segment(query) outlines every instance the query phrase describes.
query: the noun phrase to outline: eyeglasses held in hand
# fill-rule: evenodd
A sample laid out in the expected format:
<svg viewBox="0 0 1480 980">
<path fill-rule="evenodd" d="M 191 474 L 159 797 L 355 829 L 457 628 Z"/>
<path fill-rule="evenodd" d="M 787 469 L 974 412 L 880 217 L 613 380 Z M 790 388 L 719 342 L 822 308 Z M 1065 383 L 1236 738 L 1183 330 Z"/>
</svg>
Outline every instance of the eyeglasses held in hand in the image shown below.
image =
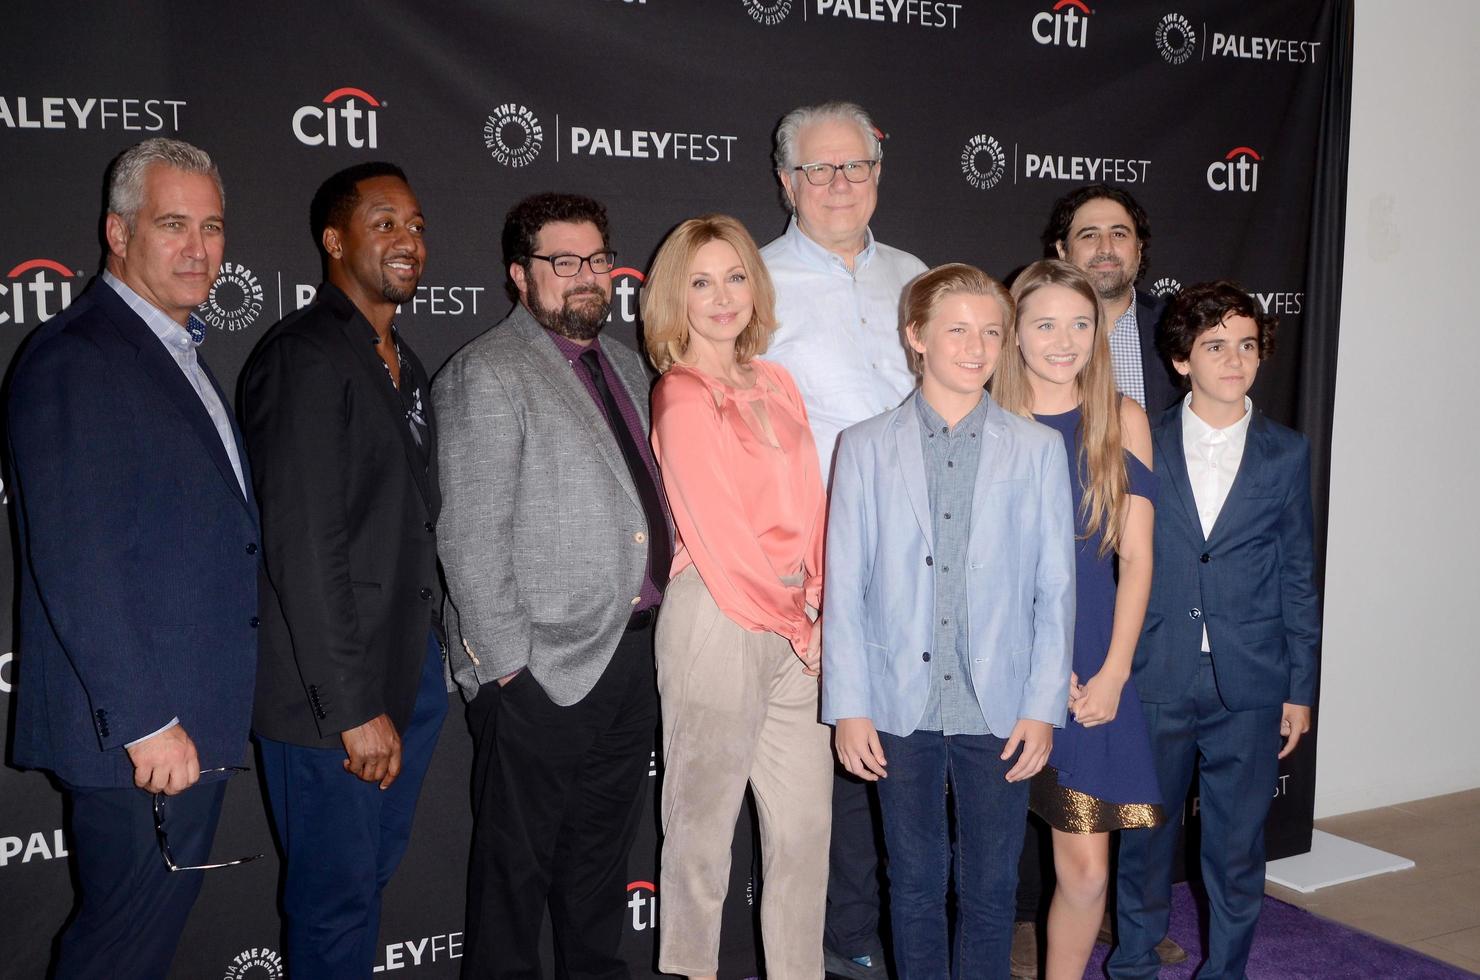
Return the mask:
<svg viewBox="0 0 1480 980">
<path fill-rule="evenodd" d="M 831 184 L 837 172 L 841 171 L 849 183 L 862 183 L 868 180 L 874 169 L 881 162 L 877 159 L 850 160 L 839 164 L 819 162 L 795 166 L 794 170 L 803 173 L 809 183 L 816 186 L 825 186 Z"/>
<path fill-rule="evenodd" d="M 153 806 L 156 836 L 163 859 L 170 872 L 211 870 L 243 864 L 262 858 L 263 853 L 224 862 L 197 865 L 180 865 L 175 861 L 170 848 L 166 828 L 166 822 L 168 811 L 168 797 L 162 793 L 154 793 L 153 798 Z M 201 771 L 200 775 L 204 777 L 216 774 L 225 774 L 229 777 L 250 770 L 247 766 L 226 766 Z"/>
<path fill-rule="evenodd" d="M 576 276 L 584 263 L 589 266 L 593 274 L 600 275 L 609 273 L 614 266 L 615 252 L 611 250 L 602 250 L 585 257 L 577 256 L 573 254 L 561 254 L 552 256 L 542 255 L 533 255 L 529 257 L 550 262 L 553 270 L 558 277 L 568 278 Z"/>
</svg>

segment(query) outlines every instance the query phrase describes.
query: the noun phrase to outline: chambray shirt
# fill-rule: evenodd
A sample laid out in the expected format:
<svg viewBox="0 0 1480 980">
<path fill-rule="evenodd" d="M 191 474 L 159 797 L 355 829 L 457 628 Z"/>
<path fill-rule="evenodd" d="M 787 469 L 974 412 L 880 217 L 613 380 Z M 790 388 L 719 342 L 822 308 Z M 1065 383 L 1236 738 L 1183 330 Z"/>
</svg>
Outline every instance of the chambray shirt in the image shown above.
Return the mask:
<svg viewBox="0 0 1480 980">
<path fill-rule="evenodd" d="M 899 334 L 899 309 L 904 286 L 927 268 L 916 256 L 877 242 L 869 231 L 851 272 L 842 259 L 805 235 L 793 217 L 785 233 L 760 251 L 775 286 L 778 325 L 764 357 L 785 367 L 795 381 L 806 408 L 825 483 L 830 483 L 832 459 L 839 433 L 847 427 L 899 406 L 915 386 Z"/>
<path fill-rule="evenodd" d="M 101 277 L 144 322 L 165 347 L 199 398 L 222 442 L 244 497 L 247 493 L 231 417 L 221 400 L 197 354 L 197 349 L 205 338 L 206 326 L 192 313 L 188 319 L 189 327 L 182 326 L 161 310 L 146 300 L 110 272 L 105 271 Z"/>
<path fill-rule="evenodd" d="M 951 428 L 917 391 L 914 397 L 919 422 L 932 522 L 935 587 L 935 619 L 929 695 L 918 729 L 941 732 L 945 735 L 991 734 L 972 687 L 969 665 L 968 604 L 966 589 L 967 549 L 974 492 L 988 402 L 985 396 L 973 411 Z"/>
</svg>

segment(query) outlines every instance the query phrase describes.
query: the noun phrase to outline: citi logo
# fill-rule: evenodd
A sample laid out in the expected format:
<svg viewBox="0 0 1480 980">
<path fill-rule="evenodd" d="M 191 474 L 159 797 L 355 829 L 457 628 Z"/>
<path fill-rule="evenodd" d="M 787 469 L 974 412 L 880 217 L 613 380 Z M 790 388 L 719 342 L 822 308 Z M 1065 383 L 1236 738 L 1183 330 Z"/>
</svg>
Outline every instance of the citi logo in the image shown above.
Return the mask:
<svg viewBox="0 0 1480 980">
<path fill-rule="evenodd" d="M 1207 167 L 1206 177 L 1208 186 L 1215 191 L 1257 192 L 1259 165 L 1262 159 L 1255 150 L 1247 146 L 1239 146 L 1228 151 L 1223 160 L 1214 162 Z"/>
<path fill-rule="evenodd" d="M 1036 42 L 1042 45 L 1064 46 L 1082 48 L 1087 47 L 1088 17 L 1093 13 L 1082 0 L 1058 0 L 1049 11 L 1040 11 L 1032 20 L 1032 34 Z"/>
<path fill-rule="evenodd" d="M 613 299 L 608 316 L 608 323 L 617 323 L 633 328 L 637 327 L 640 311 L 639 293 L 645 279 L 644 273 L 634 268 L 621 267 L 612 269 Z M 655 773 L 656 765 L 656 752 L 654 751 L 650 764 L 650 775 Z"/>
<path fill-rule="evenodd" d="M 292 121 L 293 132 L 298 141 L 309 146 L 337 146 L 342 144 L 356 149 L 378 147 L 377 111 L 383 104 L 363 89 L 349 87 L 342 87 L 329 92 L 319 105 L 312 104 L 303 106 L 294 113 Z M 343 105 L 334 105 L 342 99 Z"/>
<path fill-rule="evenodd" d="M 50 259 L 36 258 L 19 263 L 6 274 L 6 281 L 0 283 L 0 324 L 16 324 L 41 323 L 65 309 L 73 300 L 72 282 L 82 274 L 70 269 L 61 263 Z"/>
<path fill-rule="evenodd" d="M 635 931 L 644 931 L 657 927 L 657 894 L 655 885 L 648 881 L 634 881 L 627 885 L 628 899 L 627 906 L 631 912 L 631 928 Z"/>
</svg>

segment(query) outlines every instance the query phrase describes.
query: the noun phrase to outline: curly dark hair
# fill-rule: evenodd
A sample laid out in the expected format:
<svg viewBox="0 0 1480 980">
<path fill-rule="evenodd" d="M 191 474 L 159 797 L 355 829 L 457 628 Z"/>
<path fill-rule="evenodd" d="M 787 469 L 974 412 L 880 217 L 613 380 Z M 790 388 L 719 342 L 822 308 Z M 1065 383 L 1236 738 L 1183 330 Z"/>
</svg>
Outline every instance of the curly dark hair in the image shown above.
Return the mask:
<svg viewBox="0 0 1480 980">
<path fill-rule="evenodd" d="M 359 202 L 358 184 L 364 180 L 384 176 L 395 177 L 410 185 L 402 168 L 392 163 L 381 161 L 373 161 L 354 165 L 341 170 L 328 177 L 316 191 L 310 205 L 310 228 L 315 244 L 323 258 L 328 259 L 322 243 L 323 231 L 328 227 L 344 228 Z"/>
<path fill-rule="evenodd" d="M 1188 361 L 1194 343 L 1200 335 L 1218 325 L 1230 314 L 1244 316 L 1254 321 L 1258 330 L 1259 357 L 1262 362 L 1273 354 L 1278 317 L 1264 312 L 1251 295 L 1240 285 L 1230 280 L 1219 280 L 1190 285 L 1185 288 L 1170 301 L 1157 331 L 1156 340 L 1158 351 L 1169 361 Z"/>
<path fill-rule="evenodd" d="M 501 238 L 505 269 L 512 264 L 519 264 L 529 273 L 532 265 L 531 256 L 536 250 L 536 240 L 542 228 L 551 222 L 593 223 L 601 235 L 604 248 L 610 248 L 608 217 L 605 206 L 593 199 L 580 195 L 555 192 L 544 192 L 524 198 L 513 206 L 506 216 Z M 511 299 L 518 301 L 518 291 L 510 279 L 505 285 Z"/>
<path fill-rule="evenodd" d="M 1140 246 L 1140 264 L 1134 280 L 1140 281 L 1149 263 L 1151 232 L 1148 215 L 1131 194 L 1119 188 L 1101 183 L 1082 186 L 1055 201 L 1048 223 L 1040 235 L 1044 258 L 1058 258 L 1057 245 L 1067 240 L 1074 216 L 1081 206 L 1093 200 L 1104 198 L 1112 200 L 1124 207 L 1131 217 Z"/>
</svg>

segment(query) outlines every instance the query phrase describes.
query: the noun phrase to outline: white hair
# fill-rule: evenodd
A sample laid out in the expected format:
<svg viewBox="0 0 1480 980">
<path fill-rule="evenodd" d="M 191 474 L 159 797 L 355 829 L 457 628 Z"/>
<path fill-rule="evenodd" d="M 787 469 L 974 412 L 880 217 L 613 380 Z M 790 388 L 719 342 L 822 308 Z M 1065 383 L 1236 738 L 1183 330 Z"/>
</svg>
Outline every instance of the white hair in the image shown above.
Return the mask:
<svg viewBox="0 0 1480 980">
<path fill-rule="evenodd" d="M 159 137 L 144 140 L 124 151 L 114 163 L 109 182 L 107 211 L 123 218 L 129 230 L 133 232 L 138 213 L 143 204 L 145 180 L 150 167 L 159 164 L 190 174 L 202 174 L 212 177 L 224 208 L 224 187 L 216 165 L 205 151 L 187 142 Z"/>
<path fill-rule="evenodd" d="M 777 170 L 784 175 L 799 163 L 797 156 L 797 143 L 801 131 L 808 126 L 825 121 L 849 122 L 858 125 L 872 159 L 882 159 L 882 142 L 879 131 L 866 111 L 854 102 L 832 101 L 821 104 L 799 107 L 787 113 L 779 123 L 775 138 L 775 149 L 773 157 Z"/>
</svg>

